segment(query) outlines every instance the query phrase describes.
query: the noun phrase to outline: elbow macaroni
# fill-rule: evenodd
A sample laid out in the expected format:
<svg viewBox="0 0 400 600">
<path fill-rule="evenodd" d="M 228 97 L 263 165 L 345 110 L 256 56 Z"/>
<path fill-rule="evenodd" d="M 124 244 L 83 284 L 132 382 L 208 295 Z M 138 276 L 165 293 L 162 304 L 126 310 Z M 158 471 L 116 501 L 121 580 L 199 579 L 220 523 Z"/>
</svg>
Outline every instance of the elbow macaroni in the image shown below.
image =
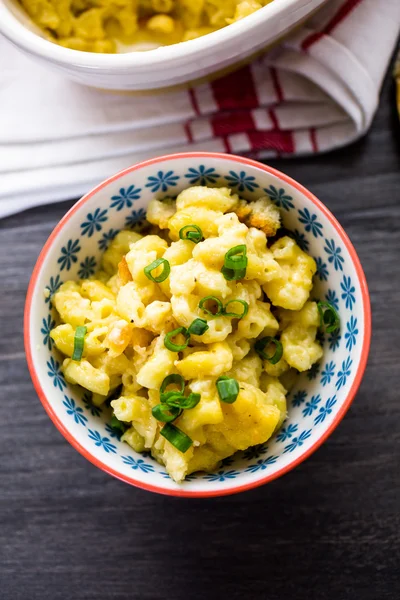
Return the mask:
<svg viewBox="0 0 400 600">
<path fill-rule="evenodd" d="M 95 3 L 91 0 L 81 0 L 74 2 L 67 0 L 19 0 L 22 6 L 30 17 L 44 32 L 50 40 L 62 46 L 76 50 L 103 53 L 113 53 L 117 51 L 117 41 L 126 44 L 137 44 L 150 43 L 158 45 L 166 45 L 197 38 L 248 16 L 274 0 L 267 0 L 174 0 L 104 0 Z"/>
<path fill-rule="evenodd" d="M 65 356 L 63 367 L 66 380 L 93 392 L 93 402 L 98 406 L 113 395 L 111 406 L 115 416 L 128 427 L 121 439 L 138 451 L 150 450 L 155 458 L 164 464 L 170 476 L 179 482 L 192 471 L 213 469 L 221 459 L 255 444 L 264 442 L 280 427 L 286 416 L 286 394 L 291 384 L 293 371 L 305 371 L 322 356 L 322 348 L 316 340 L 319 317 L 316 303 L 308 300 L 316 264 L 290 237 L 282 237 L 268 248 L 268 235 L 274 236 L 280 224 L 279 215 L 264 198 L 247 204 L 226 188 L 216 189 L 197 186 L 181 192 L 175 202 L 154 200 L 150 203 L 147 215 L 153 226 L 152 235 L 143 236 L 134 232 L 122 231 L 116 236 L 103 256 L 100 273 L 89 280 L 64 283 L 54 295 L 54 303 L 62 322 L 50 332 L 56 346 Z M 174 423 L 193 440 L 193 446 L 183 454 L 159 434 L 163 425 L 152 416 L 152 408 L 160 402 L 160 386 L 168 374 L 180 374 L 185 381 L 186 392 L 200 394 L 201 400 L 194 408 L 185 410 Z M 248 262 L 245 276 L 239 281 L 227 281 L 221 272 L 226 251 L 239 244 L 246 244 Z M 175 352 L 165 346 L 165 335 L 179 327 L 187 328 L 198 318 L 206 319 L 209 329 L 202 335 L 191 335 L 189 345 L 183 352 Z M 234 299 L 247 302 L 248 312 L 240 319 L 224 314 L 214 317 L 199 308 L 200 300 L 207 296 L 216 296 L 223 305 Z M 284 355 L 275 366 L 258 356 L 252 348 L 257 338 L 280 335 Z M 234 378 L 239 383 L 239 395 L 233 404 L 221 403 L 215 382 L 221 374 Z M 148 279 L 143 269 L 157 258 L 164 258 L 170 263 L 170 274 L 161 284 Z M 179 239 L 179 228 L 194 222 L 201 227 L 204 240 L 197 243 Z M 75 330 L 80 324 L 87 327 L 82 358 L 79 362 L 72 360 Z"/>
</svg>

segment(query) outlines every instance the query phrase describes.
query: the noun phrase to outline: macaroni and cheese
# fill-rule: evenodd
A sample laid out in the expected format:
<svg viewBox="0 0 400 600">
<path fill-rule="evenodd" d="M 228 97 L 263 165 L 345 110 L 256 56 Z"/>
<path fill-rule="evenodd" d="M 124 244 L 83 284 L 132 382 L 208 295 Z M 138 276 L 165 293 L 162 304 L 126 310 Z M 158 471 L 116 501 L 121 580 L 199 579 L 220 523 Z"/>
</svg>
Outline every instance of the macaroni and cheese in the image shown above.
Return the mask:
<svg viewBox="0 0 400 600">
<path fill-rule="evenodd" d="M 89 390 L 95 405 L 110 404 L 115 425 L 123 432 L 122 439 L 139 452 L 150 451 L 177 483 L 193 472 L 213 470 L 221 460 L 238 451 L 267 441 L 286 419 L 286 395 L 293 381 L 293 373 L 307 371 L 323 354 L 316 336 L 320 321 L 320 307 L 309 298 L 316 269 L 315 261 L 288 235 L 282 234 L 279 210 L 266 195 L 250 203 L 241 199 L 229 189 L 197 186 L 182 191 L 176 199 L 151 200 L 147 212 L 148 234 L 126 231 L 118 233 L 104 254 L 100 271 L 90 279 L 65 282 L 52 298 L 61 322 L 50 333 L 60 353 L 64 353 L 63 371 L 67 381 Z"/>
<path fill-rule="evenodd" d="M 48 39 L 65 47 L 77 50 L 102 53 L 113 53 L 117 51 L 118 41 L 125 45 L 168 45 L 196 38 L 221 28 L 247 16 L 274 0 L 95 0 L 19 0 L 21 4 L 31 18 L 45 33 Z"/>
</svg>

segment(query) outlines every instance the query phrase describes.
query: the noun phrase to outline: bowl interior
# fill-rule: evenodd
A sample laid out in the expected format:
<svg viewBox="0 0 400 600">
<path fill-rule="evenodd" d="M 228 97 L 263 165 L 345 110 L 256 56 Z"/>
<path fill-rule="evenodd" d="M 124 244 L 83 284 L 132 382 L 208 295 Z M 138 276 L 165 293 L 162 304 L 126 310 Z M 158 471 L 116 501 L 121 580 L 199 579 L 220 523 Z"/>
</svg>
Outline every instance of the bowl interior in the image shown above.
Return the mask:
<svg viewBox="0 0 400 600">
<path fill-rule="evenodd" d="M 26 328 L 28 360 L 36 387 L 49 415 L 71 443 L 90 460 L 112 474 L 129 482 L 154 491 L 179 494 L 215 495 L 254 486 L 279 475 L 299 462 L 328 435 L 346 411 L 359 384 L 368 354 L 369 338 L 369 307 L 365 281 L 353 248 L 328 211 L 303 188 L 288 178 L 255 162 L 233 156 L 198 153 L 156 159 L 132 168 L 108 180 L 76 204 L 56 228 L 39 258 L 28 295 Z M 300 375 L 288 401 L 288 417 L 282 428 L 268 443 L 250 449 L 225 460 L 216 472 L 192 474 L 179 486 L 168 477 L 164 468 L 148 455 L 135 453 L 127 444 L 121 442 L 109 425 L 110 415 L 107 409 L 92 406 L 88 394 L 65 382 L 60 369 L 62 357 L 53 346 L 49 332 L 57 321 L 50 297 L 65 280 L 91 276 L 99 265 L 102 253 L 119 230 L 137 226 L 144 219 L 147 205 L 151 198 L 175 195 L 190 185 L 228 186 L 250 201 L 267 193 L 281 210 L 284 226 L 293 232 L 299 245 L 316 259 L 318 267 L 313 296 L 318 299 L 329 301 L 339 310 L 342 328 L 338 334 L 324 335 L 324 358 L 307 373 Z"/>
</svg>

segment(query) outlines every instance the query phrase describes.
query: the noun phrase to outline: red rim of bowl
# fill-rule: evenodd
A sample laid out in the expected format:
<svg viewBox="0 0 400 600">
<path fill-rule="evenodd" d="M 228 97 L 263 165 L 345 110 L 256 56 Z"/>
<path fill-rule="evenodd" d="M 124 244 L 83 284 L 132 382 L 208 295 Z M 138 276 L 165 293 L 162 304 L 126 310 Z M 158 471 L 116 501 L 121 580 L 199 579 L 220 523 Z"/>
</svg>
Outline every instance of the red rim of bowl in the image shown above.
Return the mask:
<svg viewBox="0 0 400 600">
<path fill-rule="evenodd" d="M 367 282 L 357 254 L 349 238 L 339 223 L 321 201 L 305 188 L 294 180 L 277 170 L 253 160 L 234 155 L 206 152 L 194 152 L 167 155 L 139 163 L 120 172 L 104 181 L 81 198 L 58 223 L 46 242 L 36 262 L 28 288 L 24 316 L 24 342 L 29 370 L 37 393 L 47 413 L 57 428 L 75 449 L 96 466 L 120 480 L 146 490 L 167 495 L 183 497 L 211 497 L 235 494 L 260 486 L 281 476 L 293 469 L 305 460 L 321 446 L 338 425 L 349 408 L 360 385 L 367 363 L 371 337 L 371 310 Z M 46 257 L 55 239 L 74 213 L 94 195 L 110 183 L 129 173 L 154 164 L 185 158 L 215 158 L 252 166 L 276 176 L 301 192 L 323 213 L 333 226 L 347 248 L 356 270 L 362 294 L 364 319 L 364 335 L 363 346 L 356 376 L 343 404 L 331 425 L 307 451 L 288 465 L 271 474 L 252 482 L 220 490 L 200 491 L 193 491 L 181 489 L 169 489 L 145 483 L 119 473 L 94 456 L 74 438 L 54 412 L 40 383 L 34 363 L 30 335 L 30 321 L 32 302 L 38 277 Z"/>
</svg>

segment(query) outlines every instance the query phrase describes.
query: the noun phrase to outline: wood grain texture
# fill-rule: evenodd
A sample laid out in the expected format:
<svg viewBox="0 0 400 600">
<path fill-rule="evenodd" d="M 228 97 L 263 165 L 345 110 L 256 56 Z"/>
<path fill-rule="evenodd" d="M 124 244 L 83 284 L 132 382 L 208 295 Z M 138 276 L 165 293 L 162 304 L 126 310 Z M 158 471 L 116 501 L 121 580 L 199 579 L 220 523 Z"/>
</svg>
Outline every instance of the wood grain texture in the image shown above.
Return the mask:
<svg viewBox="0 0 400 600">
<path fill-rule="evenodd" d="M 400 211 L 400 133 L 395 121 L 393 84 L 388 80 L 383 92 L 380 108 L 369 136 L 346 149 L 316 158 L 275 162 L 275 166 L 296 178 L 323 200 L 343 224 L 358 252 L 368 278 L 373 308 L 373 339 L 369 364 L 361 389 L 347 417 L 320 450 L 293 472 L 264 487 L 237 496 L 206 500 L 177 499 L 153 495 L 119 482 L 88 463 L 62 437 L 48 419 L 32 387 L 23 352 L 22 316 L 27 285 L 36 257 L 53 227 L 72 202 L 32 210 L 0 221 L 0 261 L 1 269 L 0 314 L 2 334 L 0 338 L 0 599 L 5 600 L 202 600 L 218 593 L 219 599 L 318 600 L 397 600 L 400 596 L 400 468 L 400 397 L 398 379 L 400 355 L 400 252 L 399 233 Z"/>
</svg>

